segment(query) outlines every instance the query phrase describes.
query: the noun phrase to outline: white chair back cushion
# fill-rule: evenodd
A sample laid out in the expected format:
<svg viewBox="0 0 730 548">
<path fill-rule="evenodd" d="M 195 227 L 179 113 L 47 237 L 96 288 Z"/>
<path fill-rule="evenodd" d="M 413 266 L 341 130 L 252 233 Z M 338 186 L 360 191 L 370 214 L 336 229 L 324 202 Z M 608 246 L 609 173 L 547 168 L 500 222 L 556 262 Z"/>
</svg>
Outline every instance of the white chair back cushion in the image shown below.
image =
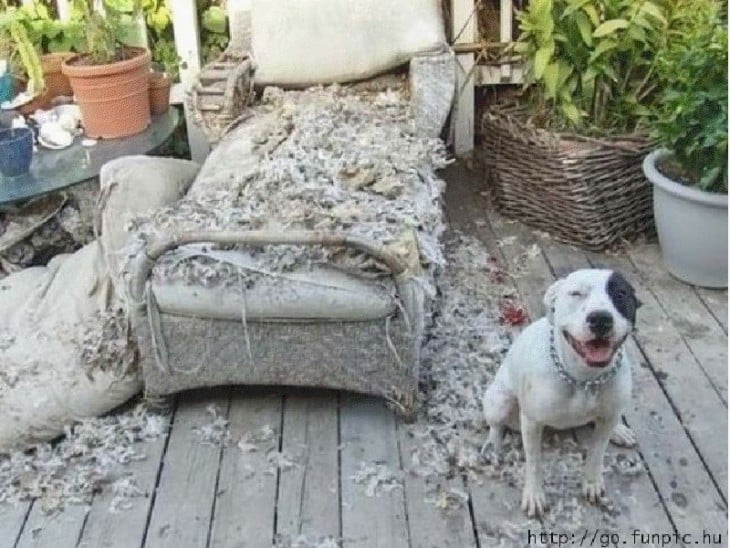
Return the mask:
<svg viewBox="0 0 730 548">
<path fill-rule="evenodd" d="M 439 0 L 251 0 L 252 49 L 257 68 L 254 77 L 256 83 L 263 85 L 299 86 L 359 80 L 371 77 L 405 63 L 416 55 L 438 51 L 447 46 Z"/>
</svg>

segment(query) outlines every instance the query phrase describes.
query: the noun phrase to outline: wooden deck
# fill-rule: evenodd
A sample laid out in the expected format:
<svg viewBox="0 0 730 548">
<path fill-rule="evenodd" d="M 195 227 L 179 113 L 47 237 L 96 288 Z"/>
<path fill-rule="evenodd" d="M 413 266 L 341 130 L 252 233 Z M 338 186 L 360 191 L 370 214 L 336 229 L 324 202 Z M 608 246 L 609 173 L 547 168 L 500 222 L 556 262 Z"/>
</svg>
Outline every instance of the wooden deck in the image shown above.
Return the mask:
<svg viewBox="0 0 730 548">
<path fill-rule="evenodd" d="M 403 487 L 371 498 L 350 480 L 364 460 L 403 470 L 415 442 L 392 412 L 379 400 L 345 393 L 261 390 L 234 387 L 179 395 L 168 434 L 144 448 L 149 458 L 132 465 L 138 483 L 147 493 L 130 510 L 109 514 L 110 493 L 104 492 L 94 498 L 90 508 L 73 505 L 57 515 L 45 516 L 37 503 L 0 507 L 0 546 L 5 547 L 232 548 L 282 546 L 333 546 L 375 548 L 455 548 L 540 545 L 528 532 L 565 533 L 569 528 L 546 517 L 541 521 L 524 519 L 518 509 L 521 486 L 493 480 L 478 482 L 459 477 L 442 480 L 468 492 L 469 502 L 446 513 L 425 500 L 425 480 L 405 473 Z M 590 507 L 563 546 L 682 546 L 676 537 L 637 538 L 633 531 L 686 535 L 684 545 L 727 546 L 727 292 L 696 289 L 673 280 L 661 266 L 657 245 L 641 245 L 622 255 L 588 254 L 550 240 L 517 223 L 507 221 L 491 211 L 472 174 L 457 166 L 448 170 L 447 212 L 452 227 L 476 235 L 508 270 L 521 262 L 523 275 L 514 279 L 517 291 L 532 317 L 541 315 L 541 296 L 553 278 L 587 265 L 619 267 L 633 282 L 643 303 L 636 332 L 628 346 L 640 366 L 634 372 L 634 403 L 624 417 L 639 437 L 639 448 L 629 450 L 612 447 L 608 451 L 640 458 L 646 473 L 631 477 L 608 472 L 607 483 L 614 506 L 611 529 L 606 528 L 606 510 Z M 273 425 L 274 435 L 257 440 L 258 448 L 243 458 L 236 444 L 201 444 L 194 428 L 211 422 L 207 408 L 214 403 L 228 420 L 232 440 Z M 296 456 L 299 466 L 272 467 L 267 457 L 267 448 Z M 502 536 L 495 524 L 513 522 L 519 529 L 519 541 Z M 563 434 L 579 443 L 586 436 L 585 429 Z M 535 243 L 540 253 L 521 253 Z M 316 540 L 330 537 L 335 542 L 318 544 Z"/>
</svg>

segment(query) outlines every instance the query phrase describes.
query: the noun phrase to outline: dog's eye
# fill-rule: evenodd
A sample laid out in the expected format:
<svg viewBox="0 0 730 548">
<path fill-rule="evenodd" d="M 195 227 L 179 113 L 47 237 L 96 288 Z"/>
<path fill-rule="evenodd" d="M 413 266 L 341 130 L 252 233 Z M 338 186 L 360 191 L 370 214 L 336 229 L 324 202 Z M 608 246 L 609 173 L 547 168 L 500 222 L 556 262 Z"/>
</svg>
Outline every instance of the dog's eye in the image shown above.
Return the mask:
<svg viewBox="0 0 730 548">
<path fill-rule="evenodd" d="M 584 297 L 584 293 L 580 291 L 576 290 L 569 292 L 569 296 L 577 298 L 581 298 Z"/>
</svg>

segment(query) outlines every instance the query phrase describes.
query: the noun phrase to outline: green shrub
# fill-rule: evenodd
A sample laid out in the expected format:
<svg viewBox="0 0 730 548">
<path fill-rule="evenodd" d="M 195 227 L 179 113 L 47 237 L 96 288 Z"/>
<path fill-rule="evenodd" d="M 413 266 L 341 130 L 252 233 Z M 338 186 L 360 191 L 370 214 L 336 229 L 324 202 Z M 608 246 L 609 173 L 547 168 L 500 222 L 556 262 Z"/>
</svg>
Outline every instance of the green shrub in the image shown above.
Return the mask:
<svg viewBox="0 0 730 548">
<path fill-rule="evenodd" d="M 81 52 L 85 45 L 84 36 L 85 32 L 80 12 L 76 11 L 69 22 L 63 22 L 53 18 L 50 13 L 48 7 L 39 1 L 30 4 L 24 5 L 16 10 L 16 16 L 26 29 L 29 39 L 40 53 L 68 51 Z"/>
<path fill-rule="evenodd" d="M 28 35 L 27 29 L 18 17 L 18 9 L 10 8 L 0 13 L 0 58 L 8 61 L 11 72 L 20 73 L 27 81 L 27 91 L 36 94 L 42 92 L 45 87 L 44 77 L 38 53 Z"/>
<path fill-rule="evenodd" d="M 677 0 L 671 22 L 666 48 L 659 53 L 657 63 L 657 76 L 662 87 L 653 124 L 653 135 L 661 145 L 671 150 L 691 181 L 704 190 L 726 193 L 728 188 L 728 143 L 727 139 L 728 117 L 728 40 L 726 12 L 719 2 L 711 0 Z"/>
<path fill-rule="evenodd" d="M 631 132 L 640 128 L 649 112 L 648 108 L 654 100 L 655 82 L 655 54 L 661 49 L 666 37 L 667 22 L 665 6 L 657 0 L 531 0 L 519 17 L 521 34 L 514 48 L 524 57 L 526 85 L 534 85 L 531 96 L 538 111 L 545 114 L 547 125 L 555 129 L 568 129 L 584 133 Z"/>
</svg>

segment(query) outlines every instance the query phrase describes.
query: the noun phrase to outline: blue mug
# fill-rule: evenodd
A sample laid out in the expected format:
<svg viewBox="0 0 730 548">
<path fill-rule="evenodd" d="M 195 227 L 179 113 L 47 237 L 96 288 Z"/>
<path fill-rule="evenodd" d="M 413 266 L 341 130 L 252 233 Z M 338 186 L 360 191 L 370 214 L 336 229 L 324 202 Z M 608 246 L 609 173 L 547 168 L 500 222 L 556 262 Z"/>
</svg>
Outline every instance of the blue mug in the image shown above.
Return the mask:
<svg viewBox="0 0 730 548">
<path fill-rule="evenodd" d="M 33 151 L 33 134 L 31 130 L 27 128 L 0 129 L 0 173 L 7 177 L 15 177 L 28 172 L 31 163 Z"/>
</svg>

